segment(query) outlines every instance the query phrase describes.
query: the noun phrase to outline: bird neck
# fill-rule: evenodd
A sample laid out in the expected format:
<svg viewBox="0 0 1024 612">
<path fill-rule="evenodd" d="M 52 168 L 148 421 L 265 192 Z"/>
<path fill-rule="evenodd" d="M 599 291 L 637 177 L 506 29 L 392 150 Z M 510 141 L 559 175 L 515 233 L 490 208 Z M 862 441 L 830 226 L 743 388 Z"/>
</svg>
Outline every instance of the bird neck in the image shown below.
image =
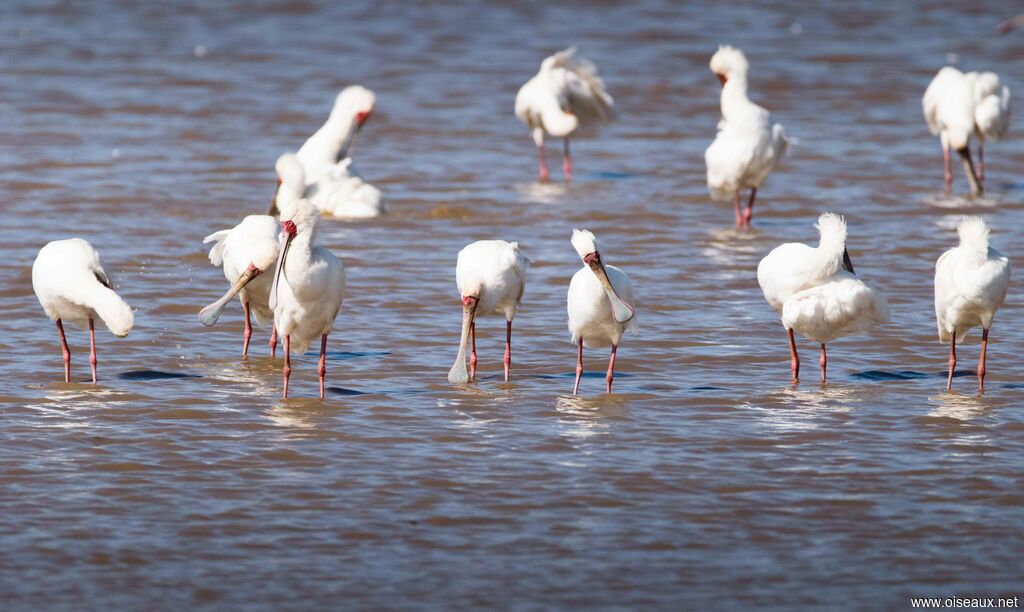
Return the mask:
<svg viewBox="0 0 1024 612">
<path fill-rule="evenodd" d="M 354 113 L 348 109 L 340 109 L 332 112 L 323 126 L 308 139 L 303 147 L 311 158 L 315 159 L 314 163 L 321 168 L 334 164 L 343 145 L 347 141 L 354 126 Z M 317 177 L 306 176 L 306 183 L 314 183 Z M 311 169 L 307 167 L 307 174 Z"/>
<path fill-rule="evenodd" d="M 728 79 L 722 88 L 721 97 L 721 108 L 722 116 L 727 118 L 736 111 L 743 109 L 751 104 L 747 94 L 747 76 L 745 72 L 738 72 L 735 74 L 730 74 Z"/>
<path fill-rule="evenodd" d="M 843 254 L 845 250 L 845 241 L 841 241 L 825 240 L 820 243 L 816 250 L 816 253 L 819 267 L 816 280 L 826 279 L 837 273 L 843 265 Z"/>
</svg>

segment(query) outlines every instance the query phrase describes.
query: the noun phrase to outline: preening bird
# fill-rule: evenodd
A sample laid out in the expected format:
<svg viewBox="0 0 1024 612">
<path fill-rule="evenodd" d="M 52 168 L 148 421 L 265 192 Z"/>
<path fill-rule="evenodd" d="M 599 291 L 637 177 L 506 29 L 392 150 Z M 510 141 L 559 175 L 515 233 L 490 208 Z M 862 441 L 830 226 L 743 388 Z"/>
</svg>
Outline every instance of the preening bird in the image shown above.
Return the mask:
<svg viewBox="0 0 1024 612">
<path fill-rule="evenodd" d="M 32 282 L 34 291 L 47 316 L 56 322 L 62 349 L 65 378 L 65 382 L 70 382 L 70 352 L 64 332 L 63 321 L 68 321 L 83 329 L 88 328 L 90 339 L 90 362 L 93 384 L 97 383 L 97 362 L 95 346 L 94 319 L 98 316 L 114 335 L 120 337 L 125 337 L 133 326 L 133 314 L 130 307 L 113 290 L 98 253 L 88 241 L 76 238 L 50 242 L 39 251 L 32 268 Z"/>
<path fill-rule="evenodd" d="M 617 348 L 625 331 L 629 330 L 635 335 L 638 330 L 635 307 L 636 303 L 632 284 L 625 272 L 615 266 L 605 265 L 598 250 L 594 234 L 589 231 L 573 229 L 571 243 L 585 264 L 575 273 L 570 283 L 567 298 L 568 325 L 573 341 L 577 346 L 577 358 L 576 375 L 573 393 L 578 393 L 583 367 L 582 359 L 584 346 L 591 348 L 611 347 L 606 379 L 606 392 L 611 392 Z"/>
<path fill-rule="evenodd" d="M 515 104 L 515 114 L 530 130 L 538 151 L 540 180 L 548 180 L 549 173 L 544 154 L 544 134 L 564 139 L 563 169 L 566 180 L 571 179 L 571 163 L 569 139 L 579 128 L 585 128 L 608 121 L 611 117 L 614 100 L 607 92 L 594 64 L 576 56 L 574 46 L 543 59 L 538 73 L 524 84 L 517 93 Z"/>
<path fill-rule="evenodd" d="M 511 362 L 511 342 L 512 322 L 525 290 L 525 274 L 529 261 L 521 252 L 517 242 L 508 242 L 501 240 L 481 240 L 464 247 L 458 254 L 456 273 L 457 284 L 463 306 L 463 314 L 460 341 L 457 358 L 448 375 L 449 383 L 460 384 L 475 380 L 477 361 L 475 345 L 475 322 L 477 317 L 490 314 L 503 314 L 506 320 L 506 340 L 504 358 L 504 380 L 508 381 Z M 466 355 L 467 339 L 470 345 L 469 372 L 466 367 Z"/>
<path fill-rule="evenodd" d="M 271 281 L 270 276 L 264 273 L 271 270 L 278 257 L 278 235 L 281 227 L 274 218 L 268 215 L 250 215 L 232 229 L 218 231 L 204 238 L 204 244 L 214 242 L 208 257 L 214 266 L 222 266 L 225 277 L 231 283 L 231 287 L 222 297 L 199 312 L 199 319 L 206 327 L 215 324 L 223 309 L 237 293 L 242 304 L 245 318 L 242 355 L 246 358 L 252 332 L 251 315 L 262 325 L 273 322 L 273 313 L 268 304 Z M 270 341 L 271 356 L 276 353 L 276 331 L 272 327 Z"/>
<path fill-rule="evenodd" d="M 710 67 L 722 84 L 721 99 L 721 119 L 718 124 L 718 134 L 705 153 L 708 188 L 713 201 L 734 201 L 736 227 L 749 227 L 757 190 L 787 151 L 789 141 L 781 124 L 772 124 L 769 111 L 751 101 L 747 96 L 749 64 L 743 52 L 730 46 L 721 46 L 711 59 Z M 741 212 L 740 200 L 742 189 L 751 189 L 746 209 Z"/>
<path fill-rule="evenodd" d="M 950 149 L 956 150 L 962 159 L 972 195 L 983 193 L 984 169 L 983 145 L 986 139 L 997 141 L 1007 133 L 1009 125 L 1011 96 L 1009 88 L 1001 84 L 998 76 L 991 72 L 974 72 L 964 73 L 954 67 L 946 66 L 940 70 L 930 83 L 922 99 L 922 107 L 927 124 L 931 133 L 940 137 L 943 150 L 945 188 L 947 193 L 952 189 L 952 175 Z M 978 164 L 975 170 L 969 146 L 971 137 L 978 138 Z"/>
<path fill-rule="evenodd" d="M 788 334 L 793 382 L 799 382 L 799 361 L 793 331 L 820 343 L 821 382 L 826 380 L 826 343 L 844 336 L 868 330 L 875 325 L 889 321 L 890 309 L 884 297 L 856 276 L 846 247 L 847 227 L 842 216 L 824 212 L 819 218 L 816 226 L 820 233 L 819 246 L 815 248 L 799 243 L 787 243 L 775 248 L 760 261 L 757 272 L 758 281 L 766 300 L 781 317 Z"/>
<path fill-rule="evenodd" d="M 316 244 L 319 212 L 308 200 L 298 199 L 285 204 L 281 211 L 281 231 L 278 242 L 278 256 L 268 302 L 274 314 L 274 324 L 284 343 L 283 396 L 287 398 L 291 370 L 290 353 L 303 354 L 317 337 L 321 339 L 319 362 L 318 366 L 320 397 L 324 397 L 325 385 L 327 337 L 341 308 L 345 292 L 346 277 L 343 263 L 327 249 Z"/>
<path fill-rule="evenodd" d="M 956 343 L 961 342 L 972 327 L 982 325 L 982 340 L 977 372 L 979 391 L 983 391 L 988 335 L 995 313 L 1004 302 L 1010 279 L 1010 265 L 1007 258 L 989 245 L 989 229 L 981 217 L 963 218 L 958 228 L 959 245 L 947 251 L 937 260 L 935 278 L 935 309 L 940 342 L 950 342 L 947 390 L 951 388 L 953 374 L 956 363 Z"/>
<path fill-rule="evenodd" d="M 306 141 L 296 154 L 303 170 L 305 185 L 303 196 L 311 201 L 320 211 L 342 218 L 365 218 L 378 216 L 386 209 L 379 189 L 365 182 L 354 169 L 352 158 L 360 131 L 373 112 L 376 94 L 362 86 L 354 85 L 346 88 L 337 96 L 333 109 L 324 125 L 311 136 Z M 268 214 L 275 215 L 279 207 L 275 199 Z"/>
<path fill-rule="evenodd" d="M 232 229 L 219 231 L 204 238 L 204 244 L 214 242 L 209 257 L 212 264 L 222 266 L 225 276 L 232 285 L 223 296 L 200 311 L 199 318 L 206 327 L 215 324 L 223 310 L 237 293 L 242 304 L 246 320 L 243 335 L 243 357 L 247 357 L 249 343 L 252 331 L 250 314 L 254 315 L 259 324 L 273 323 L 274 314 L 268 303 L 272 278 L 264 273 L 271 270 L 278 258 L 280 225 L 271 215 L 250 215 Z M 279 157 L 275 165 L 279 186 L 275 202 L 284 208 L 301 198 L 305 190 L 304 172 L 296 154 L 286 153 Z M 276 353 L 277 330 L 271 325 L 270 350 L 272 358 Z"/>
</svg>

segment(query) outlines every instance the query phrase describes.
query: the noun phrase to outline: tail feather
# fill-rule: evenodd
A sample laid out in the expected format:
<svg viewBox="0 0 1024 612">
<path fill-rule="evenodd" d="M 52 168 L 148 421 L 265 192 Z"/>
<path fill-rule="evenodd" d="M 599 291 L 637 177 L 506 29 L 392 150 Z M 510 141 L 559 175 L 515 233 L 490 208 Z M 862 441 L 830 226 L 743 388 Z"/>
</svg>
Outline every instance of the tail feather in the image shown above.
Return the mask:
<svg viewBox="0 0 1024 612">
<path fill-rule="evenodd" d="M 209 254 L 209 259 L 213 265 L 218 266 L 222 264 L 224 252 L 226 247 L 226 240 L 231 230 L 221 230 L 205 237 L 203 241 L 203 245 L 212 242 L 216 242 Z"/>
</svg>

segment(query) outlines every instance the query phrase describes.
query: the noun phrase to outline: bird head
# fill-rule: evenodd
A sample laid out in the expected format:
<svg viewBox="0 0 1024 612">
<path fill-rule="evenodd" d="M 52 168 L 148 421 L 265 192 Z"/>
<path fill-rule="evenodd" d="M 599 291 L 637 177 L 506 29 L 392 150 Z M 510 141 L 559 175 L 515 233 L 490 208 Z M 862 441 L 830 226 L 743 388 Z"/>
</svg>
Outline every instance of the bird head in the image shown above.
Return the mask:
<svg viewBox="0 0 1024 612">
<path fill-rule="evenodd" d="M 339 149 L 336 160 L 338 162 L 351 155 L 358 140 L 358 136 L 360 131 L 373 112 L 375 105 L 375 94 L 368 89 L 359 85 L 352 85 L 342 90 L 337 97 L 331 115 L 331 121 L 336 121 L 339 126 L 344 126 L 345 140 Z"/>
<path fill-rule="evenodd" d="M 722 45 L 712 57 L 709 64 L 711 70 L 718 78 L 723 86 L 732 76 L 745 75 L 749 69 L 749 65 L 745 56 L 741 50 L 727 45 Z"/>
</svg>

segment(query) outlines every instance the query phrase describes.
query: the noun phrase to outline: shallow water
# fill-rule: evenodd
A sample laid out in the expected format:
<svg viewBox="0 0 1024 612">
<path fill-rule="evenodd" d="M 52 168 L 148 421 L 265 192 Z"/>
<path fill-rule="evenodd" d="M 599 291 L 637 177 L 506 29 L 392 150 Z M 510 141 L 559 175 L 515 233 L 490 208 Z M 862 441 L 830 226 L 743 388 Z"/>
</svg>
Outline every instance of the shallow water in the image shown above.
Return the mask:
<svg viewBox="0 0 1024 612">
<path fill-rule="evenodd" d="M 930 276 L 962 213 L 983 213 L 994 228 L 993 243 L 1017 262 L 1024 184 L 1018 177 L 1024 149 L 1015 138 L 988 148 L 988 194 L 980 200 L 941 196 L 941 151 L 921 118 L 920 97 L 933 73 L 955 53 L 964 68 L 996 68 L 1014 89 L 1024 64 L 1024 35 L 993 37 L 1001 2 L 967 8 L 837 2 L 810 14 L 797 2 L 677 7 L 659 2 L 553 8 L 532 2 L 488 10 L 451 4 L 413 12 L 398 4 L 296 2 L 227 5 L 9 2 L 0 7 L 6 68 L 0 76 L 0 183 L 3 187 L 0 433 L 0 599 L 10 607 L 397 607 L 621 607 L 736 606 L 907 607 L 907 595 L 1020 594 L 1024 445 L 1021 291 L 1015 282 L 992 330 L 986 394 L 974 395 L 978 333 L 963 346 L 955 393 L 943 392 L 946 349 L 936 341 Z M 321 124 L 338 89 L 354 81 L 376 90 L 379 105 L 356 151 L 361 174 L 386 192 L 392 214 L 375 222 L 322 224 L 322 239 L 348 266 L 349 292 L 328 347 L 328 401 L 316 401 L 315 355 L 293 359 L 292 399 L 280 401 L 280 362 L 267 359 L 266 329 L 257 328 L 249 361 L 240 361 L 240 306 L 232 304 L 215 328 L 201 327 L 195 313 L 225 290 L 224 276 L 207 262 L 201 237 L 265 209 L 274 187 L 273 161 Z M 816 384 L 815 346 L 803 340 L 804 383 L 790 388 L 785 334 L 755 283 L 758 258 L 783 241 L 815 242 L 814 219 L 824 209 L 847 214 L 853 263 L 894 305 L 892 325 L 830 345 L 830 383 Z M 753 232 L 735 233 L 730 206 L 708 201 L 702 153 L 715 134 L 719 88 L 706 60 L 724 41 L 741 45 L 752 61 L 752 98 L 770 108 L 799 143 L 762 190 Z M 575 181 L 536 184 L 533 145 L 512 114 L 513 95 L 544 55 L 571 42 L 599 65 L 621 114 L 599 137 L 574 143 Z M 100 386 L 88 386 L 87 336 L 70 330 L 74 384 L 63 384 L 57 335 L 31 293 L 31 261 L 45 241 L 82 236 L 97 246 L 121 295 L 136 308 L 136 326 L 126 340 L 98 333 Z M 513 335 L 513 382 L 500 382 L 503 324 L 498 318 L 479 321 L 479 384 L 455 389 L 444 379 L 456 351 L 461 313 L 453 278 L 456 254 L 467 242 L 485 238 L 515 239 L 534 262 Z M 627 270 L 637 288 L 641 332 L 621 344 L 614 396 L 602 395 L 605 352 L 589 351 L 581 398 L 570 396 L 575 354 L 565 327 L 565 288 L 580 263 L 568 241 L 572 226 L 594 230 L 606 261 Z M 955 167 L 956 193 L 967 185 Z"/>
</svg>

